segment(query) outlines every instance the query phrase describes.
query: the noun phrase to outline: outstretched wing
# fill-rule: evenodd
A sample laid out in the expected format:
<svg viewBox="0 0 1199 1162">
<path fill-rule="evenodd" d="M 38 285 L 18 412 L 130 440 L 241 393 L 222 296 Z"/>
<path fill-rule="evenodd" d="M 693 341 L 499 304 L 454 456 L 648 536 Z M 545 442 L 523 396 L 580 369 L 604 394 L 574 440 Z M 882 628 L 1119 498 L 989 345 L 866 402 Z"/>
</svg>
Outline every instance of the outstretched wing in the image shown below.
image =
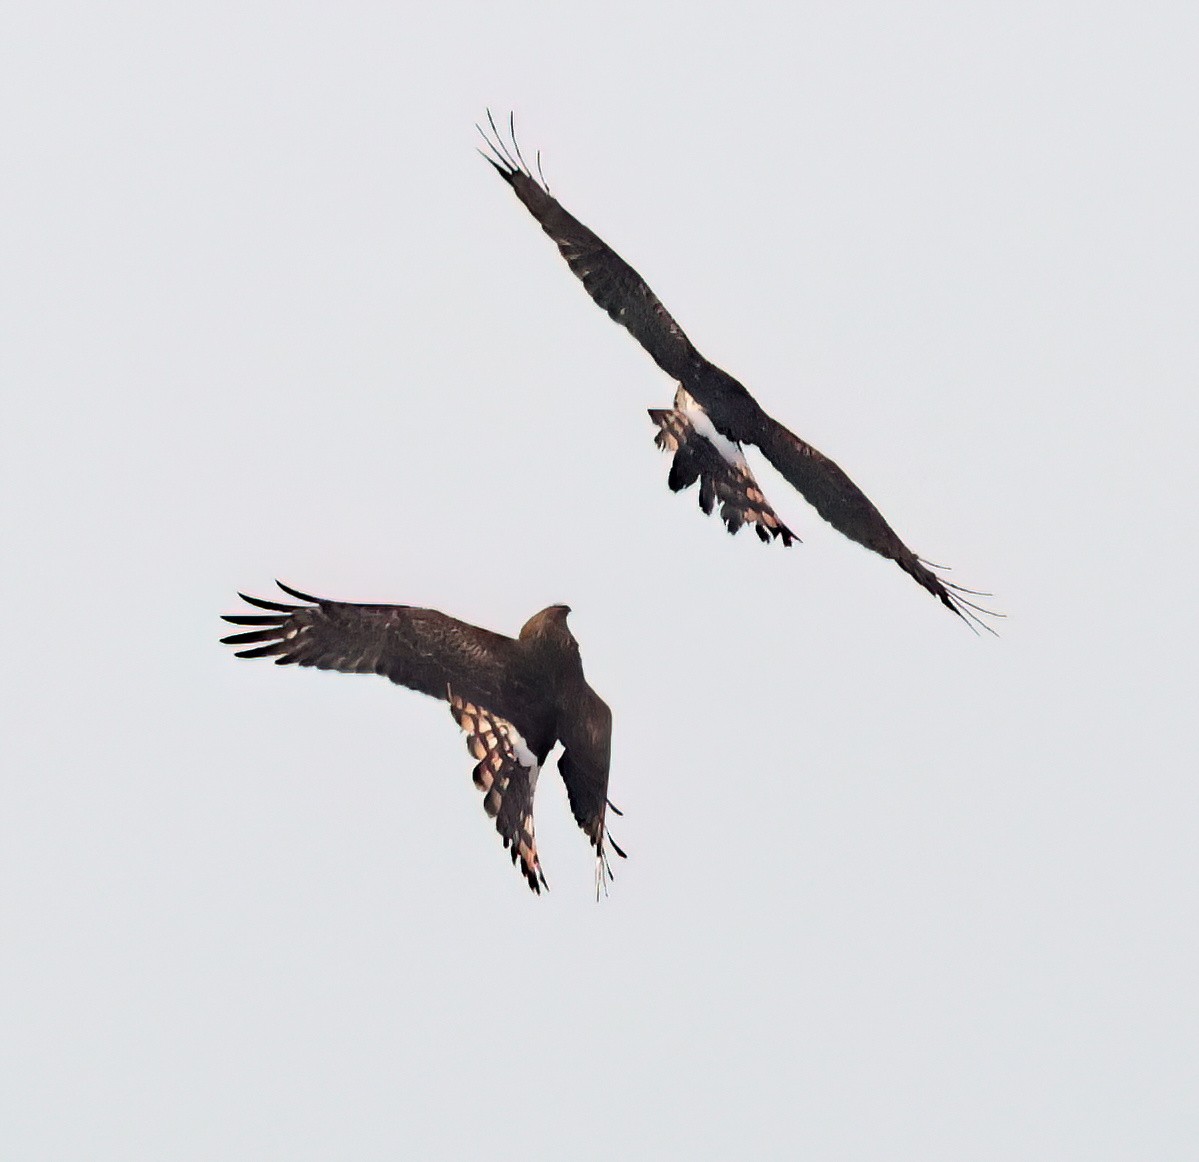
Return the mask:
<svg viewBox="0 0 1199 1162">
<path fill-rule="evenodd" d="M 478 762 L 473 772 L 475 785 L 484 792 L 484 809 L 496 822 L 496 827 L 515 865 L 519 858 L 521 869 L 531 889 L 539 894 L 542 886 L 549 888 L 541 869 L 535 841 L 533 803 L 537 779 L 544 756 L 535 755 L 514 725 L 503 718 L 456 695 L 452 689 L 448 692 L 451 709 L 455 719 L 468 736 L 468 747 Z"/>
<path fill-rule="evenodd" d="M 775 421 L 767 417 L 764 433 L 758 444 L 766 458 L 803 496 L 829 524 L 850 539 L 891 560 L 972 627 L 995 631 L 978 616 L 998 617 L 1003 616 L 974 603 L 969 597 L 988 596 L 963 588 L 938 576 L 929 564 L 908 548 L 890 526 L 877 508 L 837 464 Z"/>
<path fill-rule="evenodd" d="M 564 750 L 558 761 L 558 768 L 565 784 L 572 813 L 577 823 L 588 837 L 596 851 L 597 895 L 601 884 L 613 878 L 607 852 L 608 844 L 619 857 L 626 858 L 625 853 L 612 838 L 606 827 L 607 809 L 619 812 L 610 803 L 607 796 L 611 742 L 611 713 L 609 708 L 580 677 L 580 684 L 565 701 L 558 725 L 558 731 Z"/>
<path fill-rule="evenodd" d="M 304 594 L 279 582 L 280 589 L 308 605 L 289 605 L 241 594 L 242 599 L 269 614 L 225 615 L 223 619 L 235 625 L 260 627 L 221 639 L 224 643 L 241 647 L 236 656 L 246 658 L 273 657 L 278 665 L 295 664 L 350 673 L 374 673 L 435 698 L 446 699 L 450 685 L 459 694 L 515 722 L 530 736 L 541 736 L 538 705 L 544 697 L 524 671 L 523 656 L 515 640 L 458 620 L 434 610 L 397 605 L 360 604 L 332 601 Z"/>
<path fill-rule="evenodd" d="M 717 499 L 721 502 L 720 515 L 732 535 L 748 522 L 763 543 L 779 537 L 787 547 L 798 538 L 778 517 L 766 500 L 738 445 L 719 435 L 702 409 L 683 387 L 677 389 L 673 409 L 650 409 L 648 413 L 659 429 L 654 441 L 664 451 L 675 453 L 667 483 L 676 492 L 700 481 L 699 504 L 705 514 L 711 514 Z"/>
<path fill-rule="evenodd" d="M 632 334 L 663 370 L 676 379 L 685 379 L 702 358 L 641 276 L 601 239 L 564 209 L 549 191 L 538 166 L 538 178 L 534 178 L 521 157 L 515 138 L 512 118 L 509 123 L 510 146 L 505 143 L 488 110 L 491 135 L 479 127 L 490 153 L 483 154 L 555 243 L 571 269 L 580 280 L 594 301 Z"/>
<path fill-rule="evenodd" d="M 563 208 L 550 193 L 539 168 L 535 179 L 521 156 L 510 116 L 506 143 L 489 111 L 490 134 L 478 127 L 490 152 L 484 155 L 556 244 L 593 299 L 616 321 L 628 329 L 665 372 L 682 383 L 699 402 L 719 434 L 736 443 L 758 445 L 774 465 L 834 527 L 852 539 L 897 562 L 903 570 L 969 624 L 995 632 L 977 616 L 1002 616 L 973 603 L 968 597 L 985 596 L 945 581 L 902 543 L 872 503 L 838 466 L 771 419 L 737 379 L 705 360 L 638 273 L 598 237 Z M 707 513 L 720 498 L 723 517 L 731 530 L 752 519 L 759 537 L 793 535 L 773 517 L 778 529 L 756 517 L 763 510 L 740 495 L 749 486 L 718 466 L 685 432 L 682 423 L 663 411 L 650 412 L 660 429 L 659 444 L 676 452 L 670 487 L 682 488 L 698 479 L 701 483 L 700 504 Z"/>
</svg>

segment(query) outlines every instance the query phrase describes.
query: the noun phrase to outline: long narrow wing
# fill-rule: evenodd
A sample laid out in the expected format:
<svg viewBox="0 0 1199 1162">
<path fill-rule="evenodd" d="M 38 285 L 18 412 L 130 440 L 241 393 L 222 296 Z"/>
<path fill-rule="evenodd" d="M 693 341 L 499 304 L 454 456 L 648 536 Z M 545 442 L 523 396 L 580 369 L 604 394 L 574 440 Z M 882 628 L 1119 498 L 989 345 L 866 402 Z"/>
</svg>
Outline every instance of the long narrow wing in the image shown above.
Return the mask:
<svg viewBox="0 0 1199 1162">
<path fill-rule="evenodd" d="M 768 419 L 764 435 L 757 443 L 769 461 L 834 528 L 850 539 L 891 560 L 969 625 L 995 632 L 980 616 L 999 617 L 1003 615 L 975 604 L 969 597 L 988 595 L 976 593 L 941 578 L 899 538 L 877 508 L 837 464 L 775 421 Z"/>
<path fill-rule="evenodd" d="M 541 761 L 529 748 L 526 741 L 512 723 L 456 695 L 451 688 L 449 695 L 451 712 L 468 737 L 468 748 L 478 761 L 473 773 L 475 785 L 484 792 L 484 809 L 496 822 L 496 828 L 515 865 L 519 859 L 521 871 L 535 894 L 548 885 L 542 872 L 535 841 L 533 802 Z"/>
<path fill-rule="evenodd" d="M 596 850 L 597 894 L 601 884 L 613 878 L 607 852 L 608 845 L 620 858 L 626 858 L 625 853 L 612 838 L 606 827 L 606 814 L 611 805 L 607 798 L 611 742 L 611 713 L 609 707 L 582 681 L 559 718 L 559 736 L 564 748 L 557 766 L 565 784 L 573 816 Z"/>
<path fill-rule="evenodd" d="M 666 373 L 677 379 L 687 378 L 702 357 L 641 276 L 595 234 L 565 210 L 550 193 L 543 179 L 535 179 L 521 158 L 510 119 L 511 146 L 506 145 L 488 111 L 491 135 L 479 127 L 490 152 L 483 154 L 559 248 L 562 255 L 594 301 L 618 323 L 627 329 Z"/>
<path fill-rule="evenodd" d="M 527 734 L 540 735 L 539 723 L 530 721 L 530 710 L 536 707 L 538 695 L 523 671 L 523 656 L 515 640 L 452 618 L 435 610 L 396 605 L 355 604 L 312 597 L 279 583 L 281 589 L 308 605 L 289 605 L 240 594 L 244 600 L 269 614 L 225 615 L 223 619 L 235 625 L 259 627 L 223 638 L 222 643 L 241 647 L 236 656 L 246 658 L 272 657 L 278 665 L 295 664 L 350 673 L 374 673 L 435 698 L 447 699 L 447 687 L 519 724 Z"/>
<path fill-rule="evenodd" d="M 734 442 L 758 444 L 772 463 L 836 529 L 857 542 L 897 562 L 904 571 L 968 623 L 995 632 L 977 616 L 1003 616 L 973 603 L 968 597 L 985 595 L 946 582 L 901 542 L 873 504 L 837 465 L 771 419 L 738 380 L 703 358 L 639 274 L 596 235 L 563 208 L 550 193 L 539 168 L 535 179 L 521 156 L 510 116 L 506 143 L 489 111 L 490 133 L 479 127 L 489 152 L 483 154 L 555 243 L 594 301 L 636 338 L 660 367 L 689 390 L 706 411 L 719 434 Z M 670 487 L 682 488 L 698 479 L 701 483 L 700 504 L 708 513 L 719 498 L 726 524 L 752 520 L 759 537 L 782 536 L 785 525 L 772 526 L 748 515 L 750 508 L 741 492 L 749 487 L 715 465 L 705 451 L 685 435 L 684 425 L 663 411 L 650 411 L 660 429 L 659 444 L 676 452 Z M 721 477 L 728 496 L 721 496 Z"/>
</svg>

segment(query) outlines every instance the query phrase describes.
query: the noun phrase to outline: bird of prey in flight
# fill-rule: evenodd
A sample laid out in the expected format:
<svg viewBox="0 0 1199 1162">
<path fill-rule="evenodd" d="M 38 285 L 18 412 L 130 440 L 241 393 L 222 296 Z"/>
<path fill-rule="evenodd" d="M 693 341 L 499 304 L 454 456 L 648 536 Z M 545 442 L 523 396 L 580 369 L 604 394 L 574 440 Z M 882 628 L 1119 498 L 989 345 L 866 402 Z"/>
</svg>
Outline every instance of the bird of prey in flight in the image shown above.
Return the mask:
<svg viewBox="0 0 1199 1162">
<path fill-rule="evenodd" d="M 255 628 L 223 638 L 243 658 L 273 657 L 277 665 L 296 664 L 351 673 L 374 673 L 448 703 L 475 759 L 474 781 L 504 843 L 534 893 L 546 886 L 534 838 L 533 801 L 538 775 L 556 741 L 564 747 L 558 763 L 574 817 L 596 851 L 596 891 L 612 877 L 607 847 L 623 858 L 625 854 L 606 831 L 606 810 L 620 813 L 607 799 L 611 728 L 611 710 L 585 681 L 578 644 L 567 625 L 568 606 L 553 605 L 530 617 L 516 639 L 471 625 L 434 610 L 401 605 L 357 604 L 312 597 L 278 582 L 282 591 L 307 604 L 294 605 L 238 594 L 251 605 L 270 612 L 224 615 L 225 622 Z"/>
<path fill-rule="evenodd" d="M 743 445 L 755 445 L 830 525 L 852 540 L 893 561 L 970 626 L 992 630 L 978 615 L 999 616 L 969 600 L 982 595 L 938 576 L 934 567 L 907 547 L 869 499 L 837 464 L 768 415 L 740 382 L 702 356 L 639 274 L 550 194 L 537 154 L 536 177 L 521 155 L 510 116 L 506 142 L 488 110 L 489 133 L 479 125 L 488 152 L 480 151 L 554 242 L 593 300 L 632 335 L 653 359 L 678 385 L 672 409 L 650 409 L 658 445 L 674 455 L 668 482 L 674 492 L 700 481 L 699 504 L 706 514 L 720 501 L 720 515 L 732 534 L 748 523 L 764 543 L 780 538 L 785 546 L 798 539 L 767 503 L 742 452 Z"/>
</svg>

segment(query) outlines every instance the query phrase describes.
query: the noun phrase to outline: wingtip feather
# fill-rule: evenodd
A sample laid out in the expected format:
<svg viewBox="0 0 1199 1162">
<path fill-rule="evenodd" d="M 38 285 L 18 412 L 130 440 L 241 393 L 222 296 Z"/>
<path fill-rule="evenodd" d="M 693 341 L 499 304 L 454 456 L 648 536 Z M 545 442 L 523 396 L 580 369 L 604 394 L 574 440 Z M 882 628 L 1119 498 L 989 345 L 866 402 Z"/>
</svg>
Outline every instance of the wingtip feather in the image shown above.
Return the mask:
<svg viewBox="0 0 1199 1162">
<path fill-rule="evenodd" d="M 247 603 L 256 607 L 276 612 L 287 614 L 295 612 L 296 606 L 276 602 L 239 592 L 238 596 Z"/>
<path fill-rule="evenodd" d="M 300 600 L 315 604 L 322 604 L 325 599 L 313 596 L 299 591 L 276 579 L 276 583 L 279 588 L 286 593 Z"/>
<path fill-rule="evenodd" d="M 236 651 L 235 656 L 239 658 L 253 659 L 263 657 L 270 656 L 279 652 L 283 647 L 283 643 L 276 641 L 254 649 Z"/>
<path fill-rule="evenodd" d="M 236 615 L 221 615 L 222 620 L 235 625 L 280 626 L 287 620 L 284 616 L 276 614 L 255 615 L 251 614 L 240 614 Z"/>
</svg>

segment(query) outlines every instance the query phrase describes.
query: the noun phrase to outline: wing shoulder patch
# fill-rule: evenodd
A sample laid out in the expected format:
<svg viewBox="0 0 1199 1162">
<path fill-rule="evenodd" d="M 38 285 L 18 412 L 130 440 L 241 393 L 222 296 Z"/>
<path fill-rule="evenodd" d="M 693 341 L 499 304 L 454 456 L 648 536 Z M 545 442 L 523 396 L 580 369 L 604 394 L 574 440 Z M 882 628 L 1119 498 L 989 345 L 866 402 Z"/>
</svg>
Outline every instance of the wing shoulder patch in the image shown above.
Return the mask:
<svg viewBox="0 0 1199 1162">
<path fill-rule="evenodd" d="M 519 861 L 520 868 L 531 889 L 536 893 L 549 886 L 542 872 L 535 841 L 533 802 L 540 764 L 521 734 L 511 722 L 456 695 L 451 689 L 447 692 L 452 714 L 468 737 L 468 748 L 477 762 L 473 774 L 475 784 L 484 794 L 484 809 L 496 822 L 496 827 L 515 865 Z"/>
<path fill-rule="evenodd" d="M 678 492 L 700 481 L 699 504 L 705 514 L 711 514 L 719 499 L 720 517 L 733 535 L 745 524 L 750 524 L 761 541 L 768 543 L 778 537 L 786 547 L 799 539 L 778 517 L 766 500 L 739 446 L 721 435 L 698 403 L 680 386 L 672 409 L 650 409 L 649 414 L 658 429 L 654 440 L 658 447 L 674 456 L 668 481 L 669 489 Z"/>
</svg>

